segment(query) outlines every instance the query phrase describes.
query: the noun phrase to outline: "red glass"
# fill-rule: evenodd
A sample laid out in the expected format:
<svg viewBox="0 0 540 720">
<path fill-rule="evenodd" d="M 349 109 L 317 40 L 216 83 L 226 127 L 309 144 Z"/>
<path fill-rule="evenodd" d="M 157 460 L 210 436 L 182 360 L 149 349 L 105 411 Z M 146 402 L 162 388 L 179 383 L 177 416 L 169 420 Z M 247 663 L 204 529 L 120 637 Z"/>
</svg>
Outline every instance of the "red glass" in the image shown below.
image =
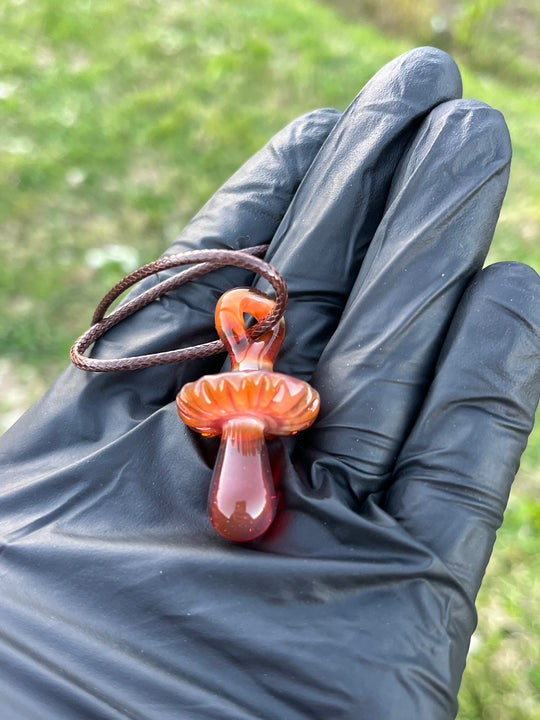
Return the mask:
<svg viewBox="0 0 540 720">
<path fill-rule="evenodd" d="M 263 293 L 250 288 L 236 288 L 225 293 L 216 305 L 216 328 L 230 355 L 232 372 L 203 377 L 184 386 L 177 396 L 177 407 L 181 418 L 193 429 L 206 436 L 223 435 L 212 479 L 209 496 L 209 515 L 214 528 L 223 536 L 234 541 L 244 541 L 256 538 L 266 531 L 275 517 L 277 499 L 264 436 L 293 434 L 313 424 L 319 409 L 319 395 L 309 384 L 287 375 L 273 372 L 273 365 L 285 333 L 284 319 L 254 341 L 249 338 L 244 321 L 244 312 L 259 320 L 263 319 L 273 307 L 274 301 Z"/>
<path fill-rule="evenodd" d="M 222 440 L 214 471 L 209 494 L 209 513 L 212 524 L 221 535 L 236 540 L 249 540 L 265 532 L 274 518 L 277 499 L 264 436 L 264 426 L 262 422 L 253 418 L 241 418 L 227 421 L 223 427 Z M 235 480 L 233 482 L 227 481 L 227 477 Z"/>
</svg>

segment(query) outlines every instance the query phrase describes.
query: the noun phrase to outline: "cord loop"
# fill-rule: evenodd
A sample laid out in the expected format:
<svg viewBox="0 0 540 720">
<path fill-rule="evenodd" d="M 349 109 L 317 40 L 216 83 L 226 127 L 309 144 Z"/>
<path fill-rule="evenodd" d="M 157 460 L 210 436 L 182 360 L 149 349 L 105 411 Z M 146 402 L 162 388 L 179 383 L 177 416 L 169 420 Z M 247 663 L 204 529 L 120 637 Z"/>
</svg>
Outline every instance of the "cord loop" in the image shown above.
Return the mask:
<svg viewBox="0 0 540 720">
<path fill-rule="evenodd" d="M 71 361 L 78 368 L 86 371 L 105 372 L 138 369 L 209 356 L 225 351 L 222 341 L 218 340 L 171 351 L 114 359 L 98 359 L 85 356 L 84 352 L 110 329 L 123 320 L 168 292 L 192 280 L 221 267 L 231 265 L 250 270 L 264 277 L 274 288 L 276 295 L 275 305 L 269 314 L 247 331 L 254 340 L 274 326 L 282 317 L 286 308 L 288 296 L 286 283 L 278 271 L 258 256 L 263 254 L 269 245 L 260 245 L 243 250 L 220 250 L 216 249 L 191 251 L 162 257 L 142 267 L 126 276 L 107 293 L 98 305 L 92 319 L 92 325 L 73 345 L 70 352 Z M 163 281 L 104 316 L 111 303 L 127 289 L 143 279 L 163 270 L 190 264 L 194 266 Z"/>
</svg>

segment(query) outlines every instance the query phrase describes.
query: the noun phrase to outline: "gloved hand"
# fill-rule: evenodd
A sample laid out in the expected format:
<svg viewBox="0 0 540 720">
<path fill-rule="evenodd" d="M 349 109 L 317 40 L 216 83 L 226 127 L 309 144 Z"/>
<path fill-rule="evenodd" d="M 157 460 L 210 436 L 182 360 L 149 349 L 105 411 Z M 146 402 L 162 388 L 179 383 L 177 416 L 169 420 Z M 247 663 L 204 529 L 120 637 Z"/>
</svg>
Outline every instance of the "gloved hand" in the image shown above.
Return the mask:
<svg viewBox="0 0 540 720">
<path fill-rule="evenodd" d="M 3 720 L 185 720 L 324 720 L 351 719 L 447 720 L 456 714 L 456 697 L 475 620 L 474 601 L 532 423 L 539 392 L 539 278 L 530 268 L 509 262 L 482 269 L 508 180 L 510 142 L 502 115 L 479 102 L 460 99 L 461 81 L 454 62 L 440 51 L 424 47 L 405 54 L 381 70 L 342 115 L 332 110 L 315 111 L 286 127 L 220 189 L 182 233 L 170 252 L 202 248 L 239 248 L 272 241 L 266 258 L 283 273 L 290 289 L 286 340 L 274 369 L 310 380 L 322 396 L 318 423 L 295 441 L 271 441 L 272 461 L 281 463 L 280 508 L 272 529 L 253 543 L 234 544 L 216 535 L 206 516 L 206 497 L 218 443 L 195 434 L 179 421 L 173 399 L 183 383 L 220 369 L 224 356 L 131 372 L 93 375 L 71 368 L 2 440 L 0 615 L 0 694 Z M 181 288 L 126 320 L 97 343 L 94 356 L 115 357 L 167 350 L 215 338 L 213 312 L 217 298 L 228 288 L 253 282 L 251 273 L 227 267 Z"/>
</svg>

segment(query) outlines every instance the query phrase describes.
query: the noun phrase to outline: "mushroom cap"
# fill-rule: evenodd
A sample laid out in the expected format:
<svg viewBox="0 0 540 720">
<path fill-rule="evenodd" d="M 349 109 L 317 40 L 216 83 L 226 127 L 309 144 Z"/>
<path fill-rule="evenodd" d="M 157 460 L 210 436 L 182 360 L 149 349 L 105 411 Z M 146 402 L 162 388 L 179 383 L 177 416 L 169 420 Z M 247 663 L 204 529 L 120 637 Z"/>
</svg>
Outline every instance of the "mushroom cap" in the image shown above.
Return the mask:
<svg viewBox="0 0 540 720">
<path fill-rule="evenodd" d="M 193 429 L 206 436 L 212 436 L 221 434 L 223 426 L 227 421 L 237 418 L 255 417 L 263 422 L 265 435 L 284 435 L 293 434 L 310 426 L 317 417 L 320 404 L 319 394 L 308 383 L 284 374 L 260 370 L 245 370 L 204 376 L 194 382 L 186 384 L 177 395 L 176 403 L 179 414 L 183 421 Z"/>
</svg>

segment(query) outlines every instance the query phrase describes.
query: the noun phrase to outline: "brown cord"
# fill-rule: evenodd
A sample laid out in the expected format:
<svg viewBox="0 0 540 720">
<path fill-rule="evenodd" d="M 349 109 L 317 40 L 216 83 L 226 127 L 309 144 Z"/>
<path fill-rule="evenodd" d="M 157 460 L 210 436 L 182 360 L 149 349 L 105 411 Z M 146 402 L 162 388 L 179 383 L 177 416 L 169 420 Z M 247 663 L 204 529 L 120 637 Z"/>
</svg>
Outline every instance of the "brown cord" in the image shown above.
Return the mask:
<svg viewBox="0 0 540 720">
<path fill-rule="evenodd" d="M 230 265 L 245 268 L 261 275 L 271 284 L 276 293 L 275 305 L 271 312 L 248 331 L 252 338 L 258 337 L 277 323 L 285 312 L 288 296 L 286 283 L 274 267 L 257 256 L 263 254 L 269 245 L 260 245 L 240 251 L 216 249 L 193 251 L 162 257 L 129 274 L 113 287 L 100 302 L 92 318 L 92 326 L 72 346 L 70 356 L 72 363 L 82 370 L 98 372 L 134 370 L 186 360 L 205 357 L 225 351 L 223 343 L 219 340 L 171 351 L 118 359 L 93 359 L 83 354 L 93 343 L 121 321 L 166 293 L 194 279 L 223 266 Z M 195 265 L 159 283 L 105 316 L 106 311 L 113 301 L 127 289 L 144 278 L 164 270 L 190 264 Z"/>
</svg>

